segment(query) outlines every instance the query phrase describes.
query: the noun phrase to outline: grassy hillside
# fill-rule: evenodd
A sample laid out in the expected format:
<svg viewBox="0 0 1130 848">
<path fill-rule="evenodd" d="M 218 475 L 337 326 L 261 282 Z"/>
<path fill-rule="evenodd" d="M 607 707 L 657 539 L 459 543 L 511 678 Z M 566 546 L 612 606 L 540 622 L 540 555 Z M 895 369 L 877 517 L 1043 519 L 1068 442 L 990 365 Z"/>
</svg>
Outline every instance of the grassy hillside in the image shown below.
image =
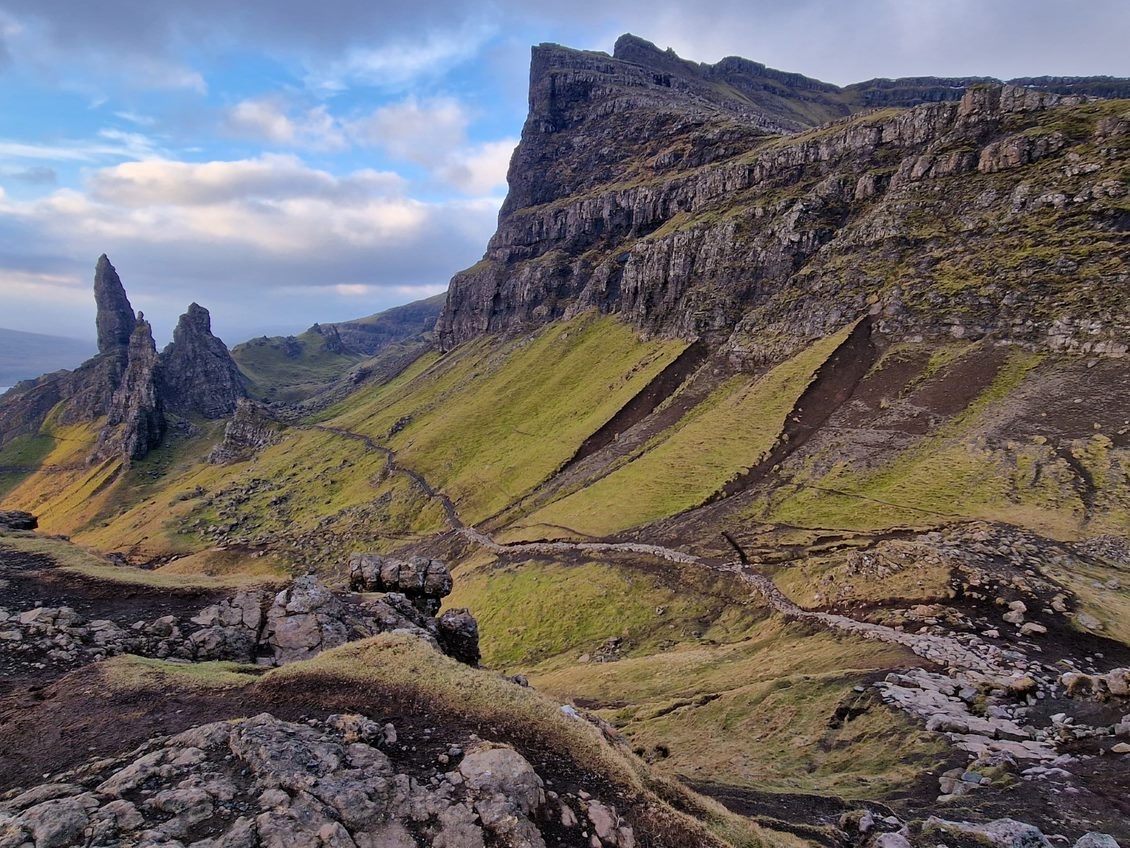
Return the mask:
<svg viewBox="0 0 1130 848">
<path fill-rule="evenodd" d="M 265 401 L 296 402 L 315 394 L 357 365 L 395 345 L 427 337 L 445 300 L 445 293 L 401 306 L 352 321 L 314 326 L 297 336 L 256 338 L 235 346 L 231 352 L 241 370 L 251 380 L 253 395 Z"/>
</svg>

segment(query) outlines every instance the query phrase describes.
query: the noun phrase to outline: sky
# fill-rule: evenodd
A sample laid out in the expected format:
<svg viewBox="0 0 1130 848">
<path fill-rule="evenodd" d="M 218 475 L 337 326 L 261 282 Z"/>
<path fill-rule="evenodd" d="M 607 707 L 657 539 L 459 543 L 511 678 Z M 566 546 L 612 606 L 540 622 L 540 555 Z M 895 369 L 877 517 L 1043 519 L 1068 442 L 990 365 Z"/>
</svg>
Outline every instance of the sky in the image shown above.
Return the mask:
<svg viewBox="0 0 1130 848">
<path fill-rule="evenodd" d="M 620 0 L 461 2 L 457 0 L 178 0 L 0 0 L 0 327 L 84 338 L 93 337 L 92 273 L 97 257 L 105 251 L 121 275 L 133 304 L 152 320 L 159 346 L 169 339 L 177 317 L 193 300 L 211 309 L 214 330 L 231 345 L 257 335 L 299 332 L 311 324 L 359 317 L 443 291 L 451 275 L 481 258 L 506 191 L 505 170 L 525 117 L 530 45 L 545 41 L 610 52 L 618 34 L 631 32 L 700 62 L 738 55 L 840 84 L 878 77 L 921 75 L 1130 75 L 1130 4 L 1123 0 L 937 0 Z"/>
</svg>

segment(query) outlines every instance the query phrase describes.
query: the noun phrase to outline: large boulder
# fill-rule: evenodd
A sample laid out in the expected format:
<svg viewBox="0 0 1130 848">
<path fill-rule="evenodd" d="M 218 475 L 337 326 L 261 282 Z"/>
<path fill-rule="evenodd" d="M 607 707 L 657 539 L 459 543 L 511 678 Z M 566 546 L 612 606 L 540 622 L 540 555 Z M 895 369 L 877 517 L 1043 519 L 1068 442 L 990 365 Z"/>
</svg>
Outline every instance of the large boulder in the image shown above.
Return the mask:
<svg viewBox="0 0 1130 848">
<path fill-rule="evenodd" d="M 398 592 L 409 598 L 423 611 L 432 616 L 438 612 L 442 598 L 450 594 L 453 586 L 452 578 L 445 564 L 438 560 L 417 556 L 402 560 L 371 553 L 359 553 L 352 556 L 349 563 L 350 588 L 359 592 Z"/>
<path fill-rule="evenodd" d="M 35 530 L 38 525 L 37 517 L 31 513 L 17 510 L 5 510 L 0 512 L 0 531 L 7 530 Z"/>
</svg>

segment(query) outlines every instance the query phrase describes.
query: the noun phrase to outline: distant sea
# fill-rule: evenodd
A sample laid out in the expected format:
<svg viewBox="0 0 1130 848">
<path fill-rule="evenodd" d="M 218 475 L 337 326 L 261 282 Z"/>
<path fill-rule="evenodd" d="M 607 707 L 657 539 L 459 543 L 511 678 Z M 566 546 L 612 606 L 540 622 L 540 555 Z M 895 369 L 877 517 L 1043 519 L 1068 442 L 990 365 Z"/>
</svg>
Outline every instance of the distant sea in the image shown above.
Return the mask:
<svg viewBox="0 0 1130 848">
<path fill-rule="evenodd" d="M 0 394 L 7 392 L 10 387 L 8 386 L 0 386 Z"/>
</svg>

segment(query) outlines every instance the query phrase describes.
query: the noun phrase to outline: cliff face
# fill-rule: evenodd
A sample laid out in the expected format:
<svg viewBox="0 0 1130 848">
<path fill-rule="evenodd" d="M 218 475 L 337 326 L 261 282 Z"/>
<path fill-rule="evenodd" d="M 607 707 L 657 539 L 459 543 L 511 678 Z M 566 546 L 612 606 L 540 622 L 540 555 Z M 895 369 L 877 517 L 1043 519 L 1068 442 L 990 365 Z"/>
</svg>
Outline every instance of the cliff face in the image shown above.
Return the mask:
<svg viewBox="0 0 1130 848">
<path fill-rule="evenodd" d="M 975 337 L 993 333 L 1032 344 L 1118 355 L 1128 348 L 1126 237 L 1130 222 L 1124 171 L 1130 151 L 1130 104 L 1051 91 L 1095 88 L 1097 80 L 1036 80 L 1031 87 L 982 83 L 962 90 L 943 80 L 873 81 L 854 90 L 838 89 L 735 59 L 701 67 L 632 39 L 621 39 L 614 57 L 543 45 L 533 50 L 529 117 L 511 164 L 509 195 L 483 261 L 453 278 L 437 329 L 444 346 L 593 308 L 623 315 L 646 333 L 727 337 L 733 349 L 758 357 L 779 355 L 860 315 L 872 313 L 879 333 Z M 868 91 L 883 91 L 892 102 L 943 101 L 851 115 L 800 133 L 769 135 L 770 130 L 797 127 L 780 118 L 783 102 L 817 122 L 852 110 Z M 1124 92 L 1128 82 L 1108 79 L 1103 90 Z"/>
</svg>

